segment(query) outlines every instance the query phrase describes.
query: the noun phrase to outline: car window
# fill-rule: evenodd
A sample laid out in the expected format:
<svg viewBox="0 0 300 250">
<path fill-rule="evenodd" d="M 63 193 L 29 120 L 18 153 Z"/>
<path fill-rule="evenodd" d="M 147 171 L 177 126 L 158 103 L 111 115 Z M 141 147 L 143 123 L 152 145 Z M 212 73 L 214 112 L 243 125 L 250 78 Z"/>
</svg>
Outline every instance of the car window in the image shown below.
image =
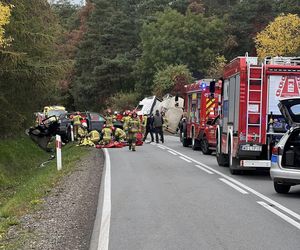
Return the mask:
<svg viewBox="0 0 300 250">
<path fill-rule="evenodd" d="M 95 114 L 90 114 L 91 120 L 92 121 L 97 121 L 104 122 L 105 120 L 101 115 Z"/>
<path fill-rule="evenodd" d="M 143 105 L 137 105 L 139 106 L 135 109 L 138 111 L 141 111 L 143 107 Z"/>
<path fill-rule="evenodd" d="M 297 105 L 291 106 L 291 110 L 294 115 L 300 115 L 300 104 L 295 104 Z"/>
</svg>

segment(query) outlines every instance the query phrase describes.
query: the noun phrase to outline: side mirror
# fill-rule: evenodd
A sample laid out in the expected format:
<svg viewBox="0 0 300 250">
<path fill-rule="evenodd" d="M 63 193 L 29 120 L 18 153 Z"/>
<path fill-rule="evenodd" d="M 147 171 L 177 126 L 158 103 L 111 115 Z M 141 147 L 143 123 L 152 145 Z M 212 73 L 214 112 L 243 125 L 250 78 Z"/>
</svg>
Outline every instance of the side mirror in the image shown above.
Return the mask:
<svg viewBox="0 0 300 250">
<path fill-rule="evenodd" d="M 216 82 L 215 81 L 211 81 L 209 86 L 209 90 L 211 94 L 214 94 L 215 92 L 215 86 Z"/>
</svg>

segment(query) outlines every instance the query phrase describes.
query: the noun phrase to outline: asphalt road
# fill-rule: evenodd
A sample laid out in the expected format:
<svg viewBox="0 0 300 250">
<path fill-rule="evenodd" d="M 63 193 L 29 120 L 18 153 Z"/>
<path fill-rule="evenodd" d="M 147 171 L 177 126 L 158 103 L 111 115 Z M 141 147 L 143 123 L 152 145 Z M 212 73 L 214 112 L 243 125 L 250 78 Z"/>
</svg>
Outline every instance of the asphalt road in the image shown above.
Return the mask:
<svg viewBox="0 0 300 250">
<path fill-rule="evenodd" d="M 147 249 L 151 250 L 162 249 L 300 249 L 300 186 L 292 187 L 290 194 L 282 195 L 275 193 L 270 177 L 264 173 L 251 173 L 240 176 L 232 176 L 227 168 L 217 166 L 215 156 L 206 156 L 198 151 L 194 151 L 190 148 L 183 148 L 176 137 L 167 136 L 165 144 L 147 144 L 138 148 L 136 152 L 132 152 L 127 149 L 108 149 L 110 161 L 110 171 L 106 171 L 106 179 L 102 186 L 101 196 L 104 192 L 104 200 L 101 201 L 98 216 L 102 217 L 98 224 L 101 228 L 94 233 L 92 241 L 91 249 L 121 249 L 136 250 Z"/>
</svg>

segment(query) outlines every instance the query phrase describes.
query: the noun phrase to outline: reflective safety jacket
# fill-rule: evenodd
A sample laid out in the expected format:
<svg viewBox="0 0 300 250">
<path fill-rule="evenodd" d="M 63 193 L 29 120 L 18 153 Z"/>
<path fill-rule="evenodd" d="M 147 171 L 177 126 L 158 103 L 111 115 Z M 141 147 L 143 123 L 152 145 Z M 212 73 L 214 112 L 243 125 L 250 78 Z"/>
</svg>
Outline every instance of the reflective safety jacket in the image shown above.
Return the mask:
<svg viewBox="0 0 300 250">
<path fill-rule="evenodd" d="M 136 118 L 132 118 L 129 120 L 128 129 L 129 127 L 129 132 L 132 133 L 136 133 L 140 131 L 140 120 L 137 116 Z"/>
<path fill-rule="evenodd" d="M 115 137 L 121 139 L 125 139 L 126 138 L 126 134 L 122 129 L 118 128 L 116 128 L 115 133 Z"/>
<path fill-rule="evenodd" d="M 74 115 L 73 117 L 73 121 L 74 125 L 80 125 L 81 124 L 80 119 L 83 118 L 79 115 Z"/>
<path fill-rule="evenodd" d="M 112 135 L 112 131 L 111 128 L 106 128 L 108 127 L 102 129 L 103 139 L 104 140 L 111 140 Z"/>
<path fill-rule="evenodd" d="M 105 117 L 106 121 L 106 126 L 113 126 L 113 120 L 114 120 L 113 116 L 107 116 Z"/>
<path fill-rule="evenodd" d="M 87 136 L 88 132 L 87 129 L 81 126 L 78 128 L 78 133 L 80 137 L 84 137 Z"/>
<path fill-rule="evenodd" d="M 123 122 L 123 128 L 124 130 L 128 130 L 128 124 L 131 118 L 130 116 L 124 116 L 121 121 Z"/>
<path fill-rule="evenodd" d="M 147 123 L 147 120 L 148 118 L 145 114 L 142 118 L 142 126 L 145 127 L 146 127 Z"/>
<path fill-rule="evenodd" d="M 94 130 L 92 130 L 88 135 L 92 141 L 99 141 L 100 139 L 100 135 L 98 131 Z"/>
</svg>

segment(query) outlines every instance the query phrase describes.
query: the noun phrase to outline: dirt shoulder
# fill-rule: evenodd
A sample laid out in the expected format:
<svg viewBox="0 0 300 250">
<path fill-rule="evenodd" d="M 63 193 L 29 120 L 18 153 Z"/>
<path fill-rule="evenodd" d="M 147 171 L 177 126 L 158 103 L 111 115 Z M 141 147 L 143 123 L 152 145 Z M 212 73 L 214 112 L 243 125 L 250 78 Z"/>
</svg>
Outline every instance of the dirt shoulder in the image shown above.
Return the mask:
<svg viewBox="0 0 300 250">
<path fill-rule="evenodd" d="M 104 157 L 102 151 L 98 149 L 91 149 L 91 152 L 77 163 L 76 169 L 62 180 L 57 187 L 53 189 L 50 193 L 44 200 L 42 209 L 32 214 L 24 216 L 21 221 L 22 234 L 27 236 L 25 241 L 22 245 L 22 249 L 70 249 L 74 250 L 79 249 L 89 249 L 90 237 L 91 237 L 96 214 L 102 171 L 103 171 Z"/>
</svg>

